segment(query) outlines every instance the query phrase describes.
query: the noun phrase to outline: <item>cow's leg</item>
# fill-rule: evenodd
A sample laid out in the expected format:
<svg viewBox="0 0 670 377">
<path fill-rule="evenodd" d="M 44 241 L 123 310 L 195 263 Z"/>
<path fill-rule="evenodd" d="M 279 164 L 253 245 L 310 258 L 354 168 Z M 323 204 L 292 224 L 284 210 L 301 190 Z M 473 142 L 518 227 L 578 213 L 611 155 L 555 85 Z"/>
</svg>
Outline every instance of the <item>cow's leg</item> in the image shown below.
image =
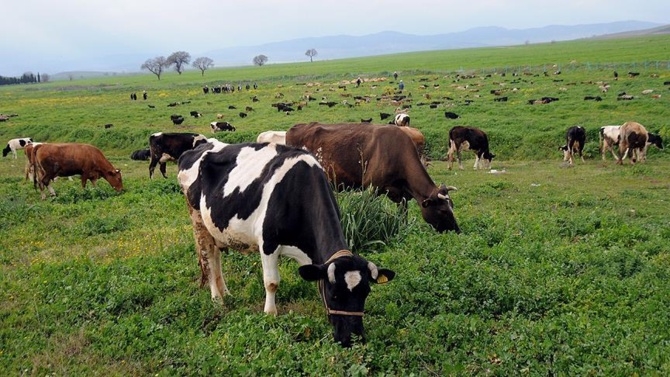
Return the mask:
<svg viewBox="0 0 670 377">
<path fill-rule="evenodd" d="M 277 311 L 275 301 L 276 292 L 279 286 L 280 278 L 278 267 L 278 259 L 279 253 L 276 251 L 269 255 L 265 254 L 263 251 L 263 245 L 259 245 L 263 271 L 263 277 L 266 294 L 265 306 L 264 307 L 264 312 L 268 314 L 276 315 Z"/>
<path fill-rule="evenodd" d="M 461 170 L 464 170 L 463 164 L 462 163 L 461 148 L 457 148 L 457 149 L 456 153 L 459 166 L 460 171 Z"/>
<path fill-rule="evenodd" d="M 149 168 L 150 179 L 154 178 L 153 177 L 154 171 L 156 166 L 158 162 L 158 159 L 154 157 L 154 156 L 152 153 Z"/>
<path fill-rule="evenodd" d="M 164 178 L 167 178 L 166 171 L 166 163 L 164 162 L 160 162 L 159 167 L 159 169 Z"/>
<path fill-rule="evenodd" d="M 455 149 L 455 144 L 453 140 L 450 140 L 450 143 L 447 155 L 448 167 L 449 170 L 451 170 L 453 166 L 453 161 Z"/>
<path fill-rule="evenodd" d="M 201 279 L 200 286 L 204 286 L 205 282 L 209 282 L 211 293 L 212 300 L 220 300 L 225 295 L 230 294 L 222 275 L 221 264 L 221 253 L 219 249 L 216 245 L 214 239 L 204 225 L 200 212 L 188 205 L 194 233 L 195 242 L 199 265 L 201 269 Z"/>
<path fill-rule="evenodd" d="M 480 158 L 478 154 L 476 152 L 475 157 L 475 161 L 473 167 L 474 170 L 478 170 L 480 162 Z"/>
</svg>

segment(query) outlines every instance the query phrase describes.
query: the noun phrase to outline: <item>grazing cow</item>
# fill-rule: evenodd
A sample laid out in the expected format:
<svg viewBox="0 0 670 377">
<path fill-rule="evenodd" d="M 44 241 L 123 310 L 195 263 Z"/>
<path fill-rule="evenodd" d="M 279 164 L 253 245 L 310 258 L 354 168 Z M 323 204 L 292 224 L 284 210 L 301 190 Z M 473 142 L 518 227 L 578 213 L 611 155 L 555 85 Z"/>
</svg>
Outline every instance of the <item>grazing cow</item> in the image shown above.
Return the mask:
<svg viewBox="0 0 670 377">
<path fill-rule="evenodd" d="M 286 144 L 286 131 L 266 131 L 259 134 L 256 141 L 259 143 L 263 143 L 268 142 L 266 143 Z"/>
<path fill-rule="evenodd" d="M 619 160 L 619 155 L 615 151 L 614 147 L 619 145 L 620 125 L 608 125 L 600 127 L 599 136 L 599 142 L 601 154 L 603 162 L 606 158 L 606 152 L 609 150 L 612 154 L 615 160 Z"/>
<path fill-rule="evenodd" d="M 16 138 L 8 141 L 7 146 L 3 150 L 3 157 L 6 157 L 11 151 L 13 155 L 14 159 L 17 159 L 17 155 L 16 151 L 24 148 L 33 142 L 32 138 Z"/>
<path fill-rule="evenodd" d="M 568 161 L 568 165 L 573 165 L 573 154 L 578 153 L 582 161 L 585 162 L 583 155 L 583 150 L 585 143 L 586 137 L 586 133 L 585 129 L 581 126 L 571 126 L 566 132 L 566 144 L 558 148 L 564 152 L 564 161 Z"/>
<path fill-rule="evenodd" d="M 184 121 L 184 117 L 180 115 L 176 114 L 172 114 L 170 117 L 174 125 L 179 125 L 183 123 Z"/>
<path fill-rule="evenodd" d="M 645 127 L 636 122 L 626 122 L 620 127 L 619 144 L 619 158 L 616 163 L 620 165 L 630 152 L 631 164 L 634 164 L 638 161 L 644 161 L 648 138 L 648 133 Z"/>
<path fill-rule="evenodd" d="M 400 126 L 407 127 L 410 125 L 410 118 L 408 114 L 404 113 L 400 113 L 395 116 L 394 123 L 396 126 Z"/>
<path fill-rule="evenodd" d="M 239 114 L 240 118 L 244 118 L 248 116 L 248 114 L 244 112 L 240 112 Z"/>
<path fill-rule="evenodd" d="M 151 135 L 149 139 L 150 153 L 150 163 L 149 168 L 150 178 L 152 179 L 156 165 L 160 163 L 159 169 L 165 179 L 167 178 L 166 171 L 166 161 L 177 161 L 182 154 L 186 151 L 194 148 L 198 145 L 206 142 L 206 138 L 204 135 L 195 133 L 165 133 L 159 132 Z"/>
<path fill-rule="evenodd" d="M 140 161 L 145 160 L 149 160 L 150 156 L 151 156 L 150 149 L 139 149 L 141 150 L 136 150 L 132 152 L 130 157 L 132 160 L 136 160 Z"/>
<path fill-rule="evenodd" d="M 213 132 L 224 131 L 236 131 L 236 128 L 233 126 L 228 122 L 221 122 L 215 121 L 210 123 L 211 128 Z"/>
<path fill-rule="evenodd" d="M 422 163 L 422 165 L 427 166 L 426 157 L 424 153 L 425 145 L 425 137 L 418 129 L 410 127 L 400 127 L 401 130 L 410 137 L 415 146 L 420 159 Z"/>
<path fill-rule="evenodd" d="M 190 115 L 196 118 L 198 118 L 202 116 L 198 111 L 190 111 Z"/>
<path fill-rule="evenodd" d="M 392 115 L 393 114 L 381 112 L 380 115 L 380 120 L 384 120 L 390 118 Z"/>
<path fill-rule="evenodd" d="M 444 114 L 447 119 L 455 119 L 459 118 L 459 115 L 454 112 L 453 112 L 448 111 L 444 113 Z"/>
<path fill-rule="evenodd" d="M 261 258 L 266 295 L 264 311 L 269 314 L 277 315 L 275 298 L 280 282 L 278 264 L 280 255 L 286 256 L 298 261 L 300 277 L 308 281 L 318 281 L 319 291 L 334 331 L 334 340 L 347 347 L 352 345 L 352 335 L 360 336 L 364 340 L 363 320 L 365 301 L 370 291 L 370 283 L 384 283 L 393 279 L 395 275 L 393 271 L 379 268 L 362 257 L 350 252 L 341 227 L 338 206 L 325 174 L 314 156 L 302 150 L 276 144 L 225 144 L 210 138 L 207 143 L 183 154 L 179 161 L 179 182 L 186 198 L 194 232 L 197 253 L 202 274 L 201 283 L 209 283 L 212 299 L 219 300 L 229 292 L 221 270 L 221 251 L 231 248 L 241 251 L 258 251 Z"/>
<path fill-rule="evenodd" d="M 474 151 L 476 157 L 474 165 L 474 169 L 479 169 L 482 161 L 482 168 L 486 169 L 490 168 L 491 162 L 495 155 L 490 152 L 487 134 L 483 131 L 474 127 L 454 126 L 449 132 L 448 169 L 451 170 L 453 165 L 454 153 L 456 154 L 458 160 L 459 168 L 463 170 L 461 155 L 461 150 L 468 149 Z"/>
<path fill-rule="evenodd" d="M 53 197 L 56 193 L 49 183 L 57 177 L 68 177 L 79 174 L 81 178 L 82 189 L 86 187 L 87 180 L 89 180 L 95 188 L 97 179 L 104 178 L 119 193 L 123 188 L 121 172 L 110 163 L 99 149 L 89 144 L 71 143 L 41 143 L 34 146 L 32 153 L 33 157 L 34 185 L 39 186 L 42 199 L 46 199 L 44 189 L 47 188 Z"/>
<path fill-rule="evenodd" d="M 360 123 L 346 124 L 328 124 L 311 123 L 294 125 L 286 134 L 286 145 L 302 147 L 317 155 L 330 180 L 336 185 L 338 189 L 372 187 L 385 194 L 395 203 L 403 203 L 414 198 L 420 206 L 423 219 L 438 231 L 460 231 L 453 213 L 453 203 L 449 195 L 449 190 L 455 190 L 455 187 L 436 186 L 420 161 L 415 144 L 401 127 Z"/>
</svg>

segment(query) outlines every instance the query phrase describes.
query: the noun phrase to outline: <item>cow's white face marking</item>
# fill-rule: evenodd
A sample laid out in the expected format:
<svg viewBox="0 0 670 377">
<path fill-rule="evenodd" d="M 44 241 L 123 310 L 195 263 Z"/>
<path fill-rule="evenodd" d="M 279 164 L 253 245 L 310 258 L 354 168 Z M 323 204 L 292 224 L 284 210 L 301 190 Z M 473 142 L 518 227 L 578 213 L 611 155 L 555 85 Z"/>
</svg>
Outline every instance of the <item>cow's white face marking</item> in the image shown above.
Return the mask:
<svg viewBox="0 0 670 377">
<path fill-rule="evenodd" d="M 362 278 L 360 271 L 349 271 L 345 273 L 344 278 L 347 285 L 347 288 L 351 291 L 361 282 Z"/>
</svg>

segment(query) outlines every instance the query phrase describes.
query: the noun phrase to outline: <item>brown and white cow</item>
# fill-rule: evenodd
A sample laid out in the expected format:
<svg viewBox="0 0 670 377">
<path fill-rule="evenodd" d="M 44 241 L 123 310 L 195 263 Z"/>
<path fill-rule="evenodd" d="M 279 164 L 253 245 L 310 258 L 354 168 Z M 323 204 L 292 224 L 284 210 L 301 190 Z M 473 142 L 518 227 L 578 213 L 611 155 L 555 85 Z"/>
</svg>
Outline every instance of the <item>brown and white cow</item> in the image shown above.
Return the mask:
<svg viewBox="0 0 670 377">
<path fill-rule="evenodd" d="M 599 135 L 599 140 L 601 156 L 603 161 L 606 160 L 606 155 L 607 151 L 611 152 L 615 160 L 619 160 L 619 156 L 616 151 L 614 147 L 618 147 L 619 143 L 620 125 L 607 125 L 600 127 Z"/>
<path fill-rule="evenodd" d="M 407 134 L 415 145 L 418 154 L 423 165 L 427 167 L 426 157 L 424 153 L 425 147 L 425 137 L 418 129 L 408 126 L 404 126 L 399 128 L 406 134 Z"/>
<path fill-rule="evenodd" d="M 583 155 L 583 151 L 586 139 L 586 133 L 585 129 L 581 126 L 571 126 L 566 132 L 566 144 L 558 148 L 564 152 L 564 161 L 567 161 L 569 165 L 573 165 L 573 156 L 576 152 L 580 157 L 583 163 L 585 161 Z"/>
<path fill-rule="evenodd" d="M 388 125 L 377 125 L 357 123 L 349 124 L 323 124 L 315 123 L 297 124 L 287 131 L 286 138 L 287 145 L 301 147 L 311 152 L 318 158 L 328 177 L 339 189 L 372 187 L 385 194 L 395 203 L 403 203 L 414 198 L 420 206 L 423 219 L 438 231 L 460 231 L 453 213 L 453 203 L 448 192 L 456 188 L 443 185 L 437 187 L 420 161 L 414 142 L 399 127 Z"/>
<path fill-rule="evenodd" d="M 631 164 L 634 164 L 638 161 L 644 161 L 648 138 L 649 138 L 648 133 L 645 127 L 639 123 L 635 122 L 626 122 L 620 127 L 619 144 L 619 158 L 616 163 L 622 165 L 624 160 L 630 152 Z"/>
<path fill-rule="evenodd" d="M 483 131 L 475 127 L 459 126 L 454 126 L 449 132 L 449 146 L 447 158 L 448 160 L 448 169 L 451 170 L 453 166 L 454 154 L 456 154 L 458 160 L 459 168 L 463 170 L 461 155 L 461 150 L 470 150 L 474 151 L 476 157 L 474 165 L 474 170 L 481 168 L 486 169 L 490 168 L 491 162 L 495 155 L 489 152 L 489 144 L 487 134 Z"/>
<path fill-rule="evenodd" d="M 167 178 L 166 171 L 166 165 L 167 161 L 177 161 L 181 155 L 186 151 L 194 148 L 201 143 L 205 143 L 207 139 L 204 135 L 195 133 L 165 133 L 159 132 L 151 135 L 149 139 L 150 159 L 149 169 L 150 177 L 152 179 L 156 165 L 160 163 L 159 169 L 164 178 Z"/>
<path fill-rule="evenodd" d="M 56 177 L 69 177 L 77 174 L 81 176 L 82 189 L 86 187 L 86 183 L 89 179 L 94 187 L 99 178 L 106 179 L 116 191 L 120 192 L 123 188 L 121 172 L 111 164 L 99 149 L 89 144 L 73 143 L 44 143 L 33 146 L 33 156 L 34 184 L 40 188 L 42 199 L 46 199 L 44 189 L 47 188 L 52 196 L 56 194 L 50 184 Z"/>
</svg>

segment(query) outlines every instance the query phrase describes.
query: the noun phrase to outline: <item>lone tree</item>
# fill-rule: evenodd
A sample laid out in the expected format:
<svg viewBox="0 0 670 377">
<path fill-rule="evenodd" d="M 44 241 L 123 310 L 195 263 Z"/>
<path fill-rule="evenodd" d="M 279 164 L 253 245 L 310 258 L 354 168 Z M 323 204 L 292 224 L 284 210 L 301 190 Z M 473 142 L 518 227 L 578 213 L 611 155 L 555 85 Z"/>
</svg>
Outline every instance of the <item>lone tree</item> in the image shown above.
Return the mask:
<svg viewBox="0 0 670 377">
<path fill-rule="evenodd" d="M 213 60 L 211 58 L 207 57 L 198 57 L 193 61 L 192 66 L 200 70 L 203 77 L 204 76 L 205 69 L 206 70 L 214 66 Z"/>
<path fill-rule="evenodd" d="M 258 66 L 262 66 L 268 61 L 268 57 L 264 55 L 260 54 L 262 55 L 255 56 L 253 59 L 253 64 Z"/>
<path fill-rule="evenodd" d="M 309 48 L 305 53 L 306 56 L 310 57 L 310 62 L 313 62 L 313 57 L 317 56 L 318 54 L 318 52 L 313 48 Z"/>
<path fill-rule="evenodd" d="M 162 73 L 164 69 L 168 66 L 167 60 L 164 56 L 160 56 L 152 59 L 148 59 L 145 63 L 141 65 L 141 69 L 145 69 L 156 75 L 159 81 Z"/>
<path fill-rule="evenodd" d="M 184 69 L 184 65 L 188 65 L 191 61 L 191 57 L 189 53 L 184 51 L 177 51 L 168 56 L 167 61 L 168 66 L 174 66 L 175 71 L 177 71 L 180 76 Z"/>
</svg>

